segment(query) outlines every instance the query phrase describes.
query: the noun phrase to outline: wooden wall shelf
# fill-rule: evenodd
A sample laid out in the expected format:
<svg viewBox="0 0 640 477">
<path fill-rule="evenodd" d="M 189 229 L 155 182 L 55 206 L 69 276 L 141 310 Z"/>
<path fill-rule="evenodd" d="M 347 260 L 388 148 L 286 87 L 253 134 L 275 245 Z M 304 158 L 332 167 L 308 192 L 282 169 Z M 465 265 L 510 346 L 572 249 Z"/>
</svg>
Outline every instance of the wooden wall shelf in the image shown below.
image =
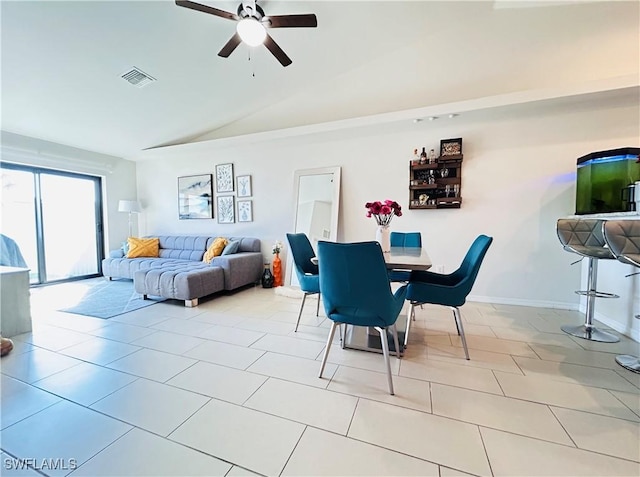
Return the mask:
<svg viewBox="0 0 640 477">
<path fill-rule="evenodd" d="M 432 163 L 421 164 L 417 161 L 410 161 L 409 177 L 409 209 L 439 209 L 460 208 L 462 202 L 461 191 L 462 181 L 461 175 L 463 154 L 452 156 L 439 157 Z"/>
</svg>

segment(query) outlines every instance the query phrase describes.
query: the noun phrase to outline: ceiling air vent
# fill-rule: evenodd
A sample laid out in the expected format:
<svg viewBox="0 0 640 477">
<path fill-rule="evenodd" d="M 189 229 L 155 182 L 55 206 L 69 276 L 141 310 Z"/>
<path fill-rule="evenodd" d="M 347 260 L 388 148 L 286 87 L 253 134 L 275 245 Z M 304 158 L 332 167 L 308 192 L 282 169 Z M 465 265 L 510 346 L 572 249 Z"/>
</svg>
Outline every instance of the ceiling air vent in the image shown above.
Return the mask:
<svg viewBox="0 0 640 477">
<path fill-rule="evenodd" d="M 121 75 L 122 78 L 131 84 L 139 88 L 141 88 L 157 80 L 135 67 L 131 70 Z"/>
</svg>

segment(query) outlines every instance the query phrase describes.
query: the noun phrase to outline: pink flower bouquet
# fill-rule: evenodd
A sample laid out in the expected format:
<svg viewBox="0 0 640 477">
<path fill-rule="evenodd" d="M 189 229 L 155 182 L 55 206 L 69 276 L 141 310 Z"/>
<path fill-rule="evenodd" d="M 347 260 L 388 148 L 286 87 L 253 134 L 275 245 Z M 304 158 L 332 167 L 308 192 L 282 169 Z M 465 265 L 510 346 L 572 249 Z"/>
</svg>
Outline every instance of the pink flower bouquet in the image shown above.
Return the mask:
<svg viewBox="0 0 640 477">
<path fill-rule="evenodd" d="M 365 207 L 367 210 L 367 217 L 374 217 L 378 225 L 384 226 L 388 226 L 394 216 L 402 216 L 401 206 L 396 201 L 386 200 L 383 202 L 379 201 L 366 203 Z"/>
</svg>

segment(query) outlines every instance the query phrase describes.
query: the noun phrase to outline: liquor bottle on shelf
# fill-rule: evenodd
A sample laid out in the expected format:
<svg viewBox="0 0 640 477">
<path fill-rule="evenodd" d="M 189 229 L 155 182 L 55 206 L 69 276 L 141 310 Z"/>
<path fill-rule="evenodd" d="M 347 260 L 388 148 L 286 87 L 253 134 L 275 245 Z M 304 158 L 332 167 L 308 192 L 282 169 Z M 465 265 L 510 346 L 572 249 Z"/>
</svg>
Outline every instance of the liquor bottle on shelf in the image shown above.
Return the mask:
<svg viewBox="0 0 640 477">
<path fill-rule="evenodd" d="M 416 147 L 413 152 L 412 164 L 418 164 L 420 160 L 420 158 L 418 154 L 418 150 Z"/>
<path fill-rule="evenodd" d="M 425 149 L 425 147 L 423 147 L 420 156 L 420 164 L 426 164 L 427 160 L 427 155 Z"/>
<path fill-rule="evenodd" d="M 436 162 L 436 156 L 434 148 L 429 151 L 428 158 L 429 165 L 430 164 L 432 164 Z"/>
</svg>

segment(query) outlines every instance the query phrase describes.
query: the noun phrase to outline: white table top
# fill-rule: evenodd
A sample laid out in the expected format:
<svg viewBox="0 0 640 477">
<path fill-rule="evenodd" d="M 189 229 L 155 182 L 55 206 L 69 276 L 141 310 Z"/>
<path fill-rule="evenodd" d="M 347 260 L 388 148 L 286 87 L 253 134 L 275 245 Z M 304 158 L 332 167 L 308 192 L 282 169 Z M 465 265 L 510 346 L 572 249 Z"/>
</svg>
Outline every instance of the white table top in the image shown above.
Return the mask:
<svg viewBox="0 0 640 477">
<path fill-rule="evenodd" d="M 391 247 L 390 252 L 383 252 L 387 268 L 392 269 L 415 270 L 427 270 L 432 267 L 432 263 L 427 253 L 423 248 L 415 247 Z M 315 264 L 319 263 L 317 257 L 314 257 L 310 260 Z"/>
<path fill-rule="evenodd" d="M 421 270 L 429 270 L 432 266 L 432 262 L 425 249 L 418 247 L 391 247 L 390 252 L 383 252 L 387 266 L 387 268 L 394 269 Z"/>
</svg>

